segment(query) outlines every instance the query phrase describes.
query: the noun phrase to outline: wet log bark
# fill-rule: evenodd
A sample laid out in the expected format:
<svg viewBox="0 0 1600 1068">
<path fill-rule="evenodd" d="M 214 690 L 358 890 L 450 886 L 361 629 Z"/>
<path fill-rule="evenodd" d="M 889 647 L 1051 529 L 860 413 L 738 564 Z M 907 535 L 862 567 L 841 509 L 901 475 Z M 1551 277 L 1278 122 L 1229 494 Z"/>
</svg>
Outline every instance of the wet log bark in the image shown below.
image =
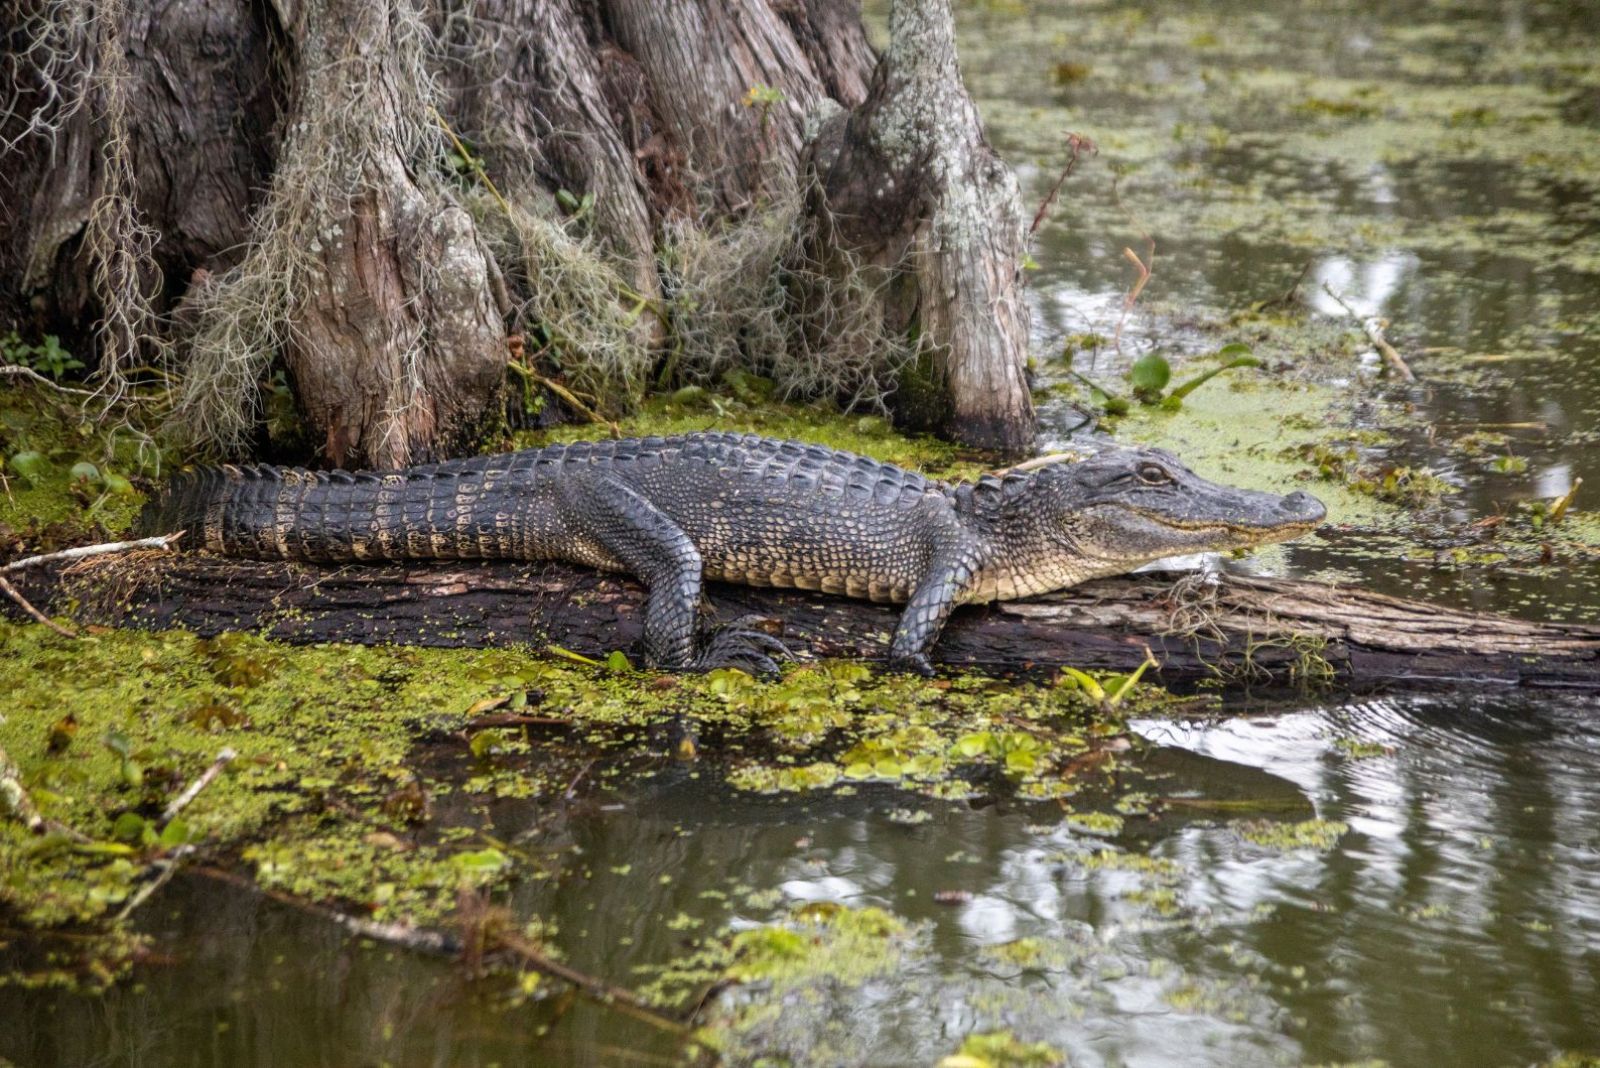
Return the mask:
<svg viewBox="0 0 1600 1068">
<path fill-rule="evenodd" d="M 1600 690 L 1600 626 L 1515 620 L 1310 582 L 1231 576 L 1214 583 L 1169 572 L 1097 581 L 1044 599 L 959 610 L 935 652 L 937 662 L 1000 672 L 1068 665 L 1089 670 L 1131 671 L 1151 648 L 1161 663 L 1159 678 L 1169 684 L 1215 679 L 1262 684 L 1369 687 L 1470 682 Z M 642 588 L 629 580 L 551 563 L 338 568 L 232 560 L 202 555 L 149 555 L 136 560 L 108 556 L 61 568 L 24 571 L 12 580 L 37 606 L 93 624 L 192 629 L 203 634 L 247 629 L 292 642 L 340 641 L 462 647 L 554 644 L 590 656 L 633 647 L 641 635 Z M 724 621 L 754 612 L 781 621 L 785 640 L 799 655 L 881 658 L 899 609 L 811 593 L 715 585 L 709 592 L 715 615 Z"/>
</svg>

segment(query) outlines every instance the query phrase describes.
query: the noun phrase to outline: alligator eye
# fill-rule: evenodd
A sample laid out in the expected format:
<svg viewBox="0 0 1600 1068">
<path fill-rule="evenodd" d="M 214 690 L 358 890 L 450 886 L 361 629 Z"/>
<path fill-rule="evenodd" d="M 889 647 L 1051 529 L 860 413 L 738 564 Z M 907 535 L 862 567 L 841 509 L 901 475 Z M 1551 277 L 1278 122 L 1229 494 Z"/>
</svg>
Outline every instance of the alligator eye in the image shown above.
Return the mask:
<svg viewBox="0 0 1600 1068">
<path fill-rule="evenodd" d="M 1172 477 L 1168 471 L 1159 464 L 1152 462 L 1146 462 L 1140 464 L 1137 470 L 1137 475 L 1140 481 L 1148 485 L 1162 485 L 1172 482 Z"/>
</svg>

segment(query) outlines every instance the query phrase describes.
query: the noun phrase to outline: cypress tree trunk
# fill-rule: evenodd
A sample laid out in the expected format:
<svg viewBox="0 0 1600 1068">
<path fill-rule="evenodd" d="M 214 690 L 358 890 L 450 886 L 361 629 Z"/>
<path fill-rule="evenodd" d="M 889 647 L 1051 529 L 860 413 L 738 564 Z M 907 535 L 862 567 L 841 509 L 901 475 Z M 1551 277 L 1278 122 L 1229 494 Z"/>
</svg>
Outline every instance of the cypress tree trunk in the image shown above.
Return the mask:
<svg viewBox="0 0 1600 1068">
<path fill-rule="evenodd" d="M 947 0 L 896 4 L 896 45 L 877 71 L 852 0 L 248 0 L 0 0 L 6 108 L 0 112 L 0 330 L 58 334 L 118 389 L 138 367 L 164 359 L 177 376 L 175 426 L 197 440 L 240 454 L 258 441 L 264 382 L 281 370 L 323 457 L 340 466 L 396 467 L 464 447 L 498 414 L 512 334 L 527 335 L 532 359 L 596 403 L 635 396 L 660 371 L 664 341 L 691 378 L 742 364 L 771 372 L 835 322 L 846 269 L 915 254 L 910 300 L 874 313 L 884 336 L 921 336 L 942 429 L 974 444 L 1019 448 L 1032 429 L 1019 356 L 1027 325 L 1015 288 L 1014 184 L 988 151 L 955 69 Z M 725 228 L 789 204 L 816 174 L 828 192 L 826 229 L 790 217 L 793 248 L 765 247 L 745 297 L 783 301 L 783 307 L 716 306 L 720 281 L 685 279 L 669 262 L 673 235 L 701 234 L 701 262 L 716 262 Z M 881 240 L 848 232 L 839 166 L 852 165 L 858 182 L 878 157 L 898 169 L 879 176 L 917 194 L 905 227 Z M 813 366 L 780 382 L 790 392 L 882 395 L 895 370 L 836 342 L 803 355 Z M 807 155 L 807 135 L 829 111 L 861 107 L 856 116 L 903 114 L 894 152 L 882 122 L 832 131 L 870 137 L 851 154 Z M 846 373 L 822 365 L 839 353 L 862 364 Z M 941 108 L 912 106 L 920 93 L 938 90 Z"/>
<path fill-rule="evenodd" d="M 960 80 L 949 0 L 894 0 L 888 50 L 877 68 L 867 100 L 854 111 L 831 119 L 811 147 L 805 160 L 814 191 L 808 208 L 819 221 L 816 256 L 838 273 L 864 264 L 887 273 L 881 301 L 890 332 L 913 332 L 919 339 L 918 361 L 903 379 L 898 405 L 906 421 L 970 444 L 1009 453 L 1025 452 L 1035 434 L 1034 415 L 1025 373 L 1029 315 L 1021 293 L 1026 237 L 1016 178 L 987 144 L 975 106 Z"/>
</svg>

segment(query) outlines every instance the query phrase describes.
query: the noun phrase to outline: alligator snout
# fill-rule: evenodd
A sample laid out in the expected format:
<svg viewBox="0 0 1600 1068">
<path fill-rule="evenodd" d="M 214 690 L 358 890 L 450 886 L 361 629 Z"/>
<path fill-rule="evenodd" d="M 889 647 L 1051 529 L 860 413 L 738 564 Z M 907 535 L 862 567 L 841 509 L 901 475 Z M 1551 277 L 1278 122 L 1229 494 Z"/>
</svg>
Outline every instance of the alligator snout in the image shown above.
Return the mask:
<svg viewBox="0 0 1600 1068">
<path fill-rule="evenodd" d="M 1326 508 L 1317 498 L 1303 491 L 1295 491 L 1281 499 L 1278 507 L 1280 512 L 1286 519 L 1299 523 L 1319 523 L 1326 517 Z"/>
</svg>

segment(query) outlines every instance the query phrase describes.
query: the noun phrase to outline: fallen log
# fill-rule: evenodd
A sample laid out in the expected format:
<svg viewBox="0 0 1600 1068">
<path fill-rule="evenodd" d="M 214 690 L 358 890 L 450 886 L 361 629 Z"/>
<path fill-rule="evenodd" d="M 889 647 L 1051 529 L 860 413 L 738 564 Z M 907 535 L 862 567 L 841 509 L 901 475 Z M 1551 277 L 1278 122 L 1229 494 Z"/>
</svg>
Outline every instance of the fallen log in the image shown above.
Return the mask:
<svg viewBox="0 0 1600 1068">
<path fill-rule="evenodd" d="M 941 663 L 1004 672 L 1068 664 L 1086 670 L 1131 670 L 1142 661 L 1147 644 L 1161 661 L 1160 678 L 1170 684 L 1214 678 L 1253 683 L 1370 686 L 1453 681 L 1600 690 L 1600 625 L 1529 621 L 1457 610 L 1348 588 L 1286 579 L 1151 572 L 1090 583 L 1046 598 L 959 610 L 934 654 Z M 189 629 L 204 635 L 246 629 L 293 643 L 332 641 L 462 647 L 557 645 L 590 656 L 633 647 L 641 635 L 642 588 L 630 580 L 557 563 L 442 563 L 425 566 L 322 566 L 152 552 L 48 565 L 22 572 L 13 580 L 32 603 L 87 624 Z M 784 640 L 800 654 L 876 659 L 885 653 L 899 609 L 813 593 L 714 585 L 708 590 L 716 617 L 725 620 L 754 613 L 781 621 Z"/>
</svg>

